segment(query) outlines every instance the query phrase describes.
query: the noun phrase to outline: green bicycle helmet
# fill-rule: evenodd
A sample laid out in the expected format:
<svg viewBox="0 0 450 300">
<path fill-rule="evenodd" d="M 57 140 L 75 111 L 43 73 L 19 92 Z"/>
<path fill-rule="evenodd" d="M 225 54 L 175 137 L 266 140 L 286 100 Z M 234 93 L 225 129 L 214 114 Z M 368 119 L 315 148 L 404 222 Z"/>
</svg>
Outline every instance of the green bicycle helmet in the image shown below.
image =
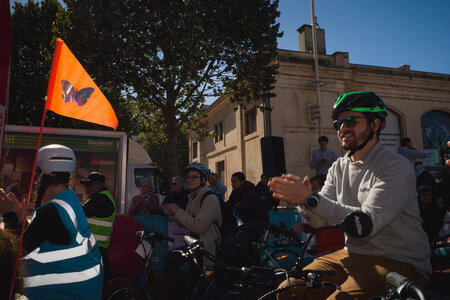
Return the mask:
<svg viewBox="0 0 450 300">
<path fill-rule="evenodd" d="M 333 120 L 337 120 L 339 114 L 346 111 L 356 111 L 364 114 L 369 122 L 372 122 L 376 118 L 380 119 L 380 126 L 376 133 L 377 137 L 378 137 L 381 131 L 385 128 L 386 122 L 386 118 L 388 114 L 386 107 L 382 99 L 376 94 L 372 92 L 362 91 L 356 91 L 343 94 L 336 101 L 332 110 L 332 116 Z M 363 149 L 371 139 L 375 136 L 375 132 L 371 131 L 367 138 L 359 145 L 349 150 L 349 157 L 353 155 L 357 151 Z"/>
<path fill-rule="evenodd" d="M 356 91 L 343 94 L 337 99 L 333 107 L 332 112 L 332 116 L 335 121 L 338 115 L 342 112 L 351 110 L 352 111 L 356 111 L 364 113 L 369 113 L 373 114 L 382 121 L 384 121 L 388 114 L 384 103 L 380 97 L 376 94 L 372 92 L 362 91 Z"/>
<path fill-rule="evenodd" d="M 196 162 L 193 163 L 189 164 L 185 169 L 185 171 L 186 173 L 190 171 L 191 170 L 196 170 L 200 172 L 201 176 L 205 177 L 208 182 L 209 178 L 210 171 L 204 164 Z"/>
</svg>

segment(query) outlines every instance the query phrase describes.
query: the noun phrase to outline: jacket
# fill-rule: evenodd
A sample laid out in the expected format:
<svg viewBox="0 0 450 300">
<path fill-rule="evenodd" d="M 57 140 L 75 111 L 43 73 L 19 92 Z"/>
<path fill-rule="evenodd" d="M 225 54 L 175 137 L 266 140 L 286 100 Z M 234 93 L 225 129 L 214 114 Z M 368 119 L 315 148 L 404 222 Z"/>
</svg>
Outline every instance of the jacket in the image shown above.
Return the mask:
<svg viewBox="0 0 450 300">
<path fill-rule="evenodd" d="M 254 184 L 246 180 L 239 188 L 233 190 L 227 203 L 234 209 L 235 213 L 244 223 L 247 222 L 259 220 L 260 221 L 268 221 L 269 217 L 268 213 L 256 190 L 256 188 Z"/>
<path fill-rule="evenodd" d="M 185 210 L 181 209 L 174 215 L 170 217 L 181 226 L 198 235 L 200 240 L 204 243 L 205 249 L 215 255 L 216 245 L 215 241 L 220 238 L 220 232 L 218 228 L 214 223 L 221 225 L 222 221 L 220 205 L 216 195 L 212 194 L 208 195 L 201 205 L 201 198 L 205 192 L 209 191 L 209 186 L 204 186 L 199 189 L 197 193 L 191 192 L 189 195 L 189 200 Z M 212 262 L 205 260 L 204 265 L 212 265 Z"/>
<path fill-rule="evenodd" d="M 159 199 L 157 195 L 153 193 L 149 193 L 145 198 L 141 195 L 140 194 L 133 197 L 131 206 L 130 206 L 128 214 L 130 215 L 137 216 L 145 216 L 154 215 L 158 214 L 159 208 Z"/>
</svg>

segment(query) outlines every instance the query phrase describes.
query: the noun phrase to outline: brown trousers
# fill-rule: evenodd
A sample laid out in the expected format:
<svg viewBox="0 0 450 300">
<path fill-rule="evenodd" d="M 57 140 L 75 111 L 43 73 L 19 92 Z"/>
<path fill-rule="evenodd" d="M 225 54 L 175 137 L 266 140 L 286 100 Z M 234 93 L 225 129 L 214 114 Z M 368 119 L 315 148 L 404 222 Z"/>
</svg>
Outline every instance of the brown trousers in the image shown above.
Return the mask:
<svg viewBox="0 0 450 300">
<path fill-rule="evenodd" d="M 337 276 L 329 280 L 343 287 L 341 291 L 330 288 L 314 289 L 310 289 L 303 285 L 304 279 L 290 279 L 291 285 L 300 285 L 291 288 L 277 296 L 278 300 L 287 299 L 309 299 L 313 300 L 322 299 L 369 299 L 374 296 L 382 296 L 386 295 L 386 275 L 390 272 L 396 272 L 406 277 L 422 287 L 425 285 L 426 281 L 425 277 L 415 270 L 412 265 L 396 260 L 380 256 L 370 256 L 350 253 L 344 249 L 316 258 L 312 263 L 305 267 L 305 270 L 334 270 Z M 286 280 L 279 287 L 286 286 L 288 282 Z"/>
</svg>

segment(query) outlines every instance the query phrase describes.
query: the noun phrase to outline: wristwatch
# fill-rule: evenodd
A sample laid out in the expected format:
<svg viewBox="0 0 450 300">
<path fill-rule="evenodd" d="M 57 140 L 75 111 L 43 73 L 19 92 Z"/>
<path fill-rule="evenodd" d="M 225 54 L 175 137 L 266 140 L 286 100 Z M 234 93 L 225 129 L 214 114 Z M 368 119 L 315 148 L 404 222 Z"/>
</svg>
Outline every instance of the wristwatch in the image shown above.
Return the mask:
<svg viewBox="0 0 450 300">
<path fill-rule="evenodd" d="M 318 205 L 319 201 L 319 195 L 316 193 L 312 193 L 312 194 L 308 196 L 305 202 L 305 206 L 308 208 L 314 208 Z"/>
</svg>

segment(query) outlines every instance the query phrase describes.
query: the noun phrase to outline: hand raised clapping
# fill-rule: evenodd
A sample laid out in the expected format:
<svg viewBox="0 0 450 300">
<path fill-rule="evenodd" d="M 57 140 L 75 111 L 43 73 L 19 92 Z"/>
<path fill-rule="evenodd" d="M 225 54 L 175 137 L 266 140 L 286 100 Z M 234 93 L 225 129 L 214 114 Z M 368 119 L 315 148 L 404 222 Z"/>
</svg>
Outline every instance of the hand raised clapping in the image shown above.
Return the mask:
<svg viewBox="0 0 450 300">
<path fill-rule="evenodd" d="M 177 204 L 173 203 L 162 203 L 161 206 L 161 208 L 166 215 L 173 215 L 177 213 L 180 208 Z"/>
<path fill-rule="evenodd" d="M 10 212 L 14 212 L 17 214 L 18 218 L 21 218 L 24 208 L 25 208 L 26 200 L 22 201 L 25 203 L 21 203 L 13 193 L 10 193 L 6 194 L 4 190 L 0 188 L 0 214 L 4 214 Z"/>
<path fill-rule="evenodd" d="M 281 177 L 276 177 L 272 179 L 269 183 L 270 191 L 273 192 L 273 197 L 286 202 L 296 205 L 304 205 L 306 198 L 313 192 L 308 175 L 303 179 L 292 174 L 286 174 Z"/>
</svg>

